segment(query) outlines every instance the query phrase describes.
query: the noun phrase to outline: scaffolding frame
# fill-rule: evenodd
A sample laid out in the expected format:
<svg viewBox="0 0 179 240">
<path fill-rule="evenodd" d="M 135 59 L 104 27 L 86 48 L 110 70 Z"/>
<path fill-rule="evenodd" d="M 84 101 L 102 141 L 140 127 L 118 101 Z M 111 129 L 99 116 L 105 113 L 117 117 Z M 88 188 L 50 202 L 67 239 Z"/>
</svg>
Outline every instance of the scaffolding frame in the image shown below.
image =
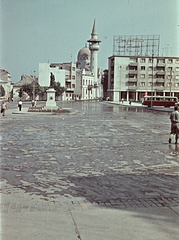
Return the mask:
<svg viewBox="0 0 179 240">
<path fill-rule="evenodd" d="M 160 35 L 117 35 L 113 36 L 113 55 L 116 56 L 155 56 L 159 56 L 159 55 Z"/>
</svg>

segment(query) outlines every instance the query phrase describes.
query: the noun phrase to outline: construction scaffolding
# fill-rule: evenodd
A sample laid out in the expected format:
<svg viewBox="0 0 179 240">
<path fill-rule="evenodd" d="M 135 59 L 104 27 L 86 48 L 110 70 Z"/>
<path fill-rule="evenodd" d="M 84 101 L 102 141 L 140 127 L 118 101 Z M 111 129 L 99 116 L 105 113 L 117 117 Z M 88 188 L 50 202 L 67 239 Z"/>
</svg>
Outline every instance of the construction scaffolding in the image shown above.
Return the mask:
<svg viewBox="0 0 179 240">
<path fill-rule="evenodd" d="M 160 35 L 115 35 L 113 38 L 113 55 L 118 56 L 159 56 L 159 49 L 160 39 Z"/>
</svg>

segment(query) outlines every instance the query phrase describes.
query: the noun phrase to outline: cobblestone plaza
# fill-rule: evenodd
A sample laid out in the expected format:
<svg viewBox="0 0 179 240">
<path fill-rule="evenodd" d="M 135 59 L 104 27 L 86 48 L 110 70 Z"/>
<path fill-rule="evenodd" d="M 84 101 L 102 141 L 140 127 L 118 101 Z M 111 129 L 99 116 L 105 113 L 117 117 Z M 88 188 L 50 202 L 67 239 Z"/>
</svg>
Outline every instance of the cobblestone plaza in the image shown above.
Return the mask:
<svg viewBox="0 0 179 240">
<path fill-rule="evenodd" d="M 70 110 L 70 114 L 41 114 L 37 113 L 17 114 L 12 114 L 14 106 L 10 106 L 5 117 L 0 120 L 1 133 L 0 137 L 1 143 L 1 212 L 3 217 L 11 213 L 17 213 L 68 212 L 72 215 L 76 210 L 88 212 L 96 208 L 101 209 L 125 210 L 133 212 L 154 208 L 156 212 L 168 208 L 178 216 L 179 212 L 179 147 L 173 143 L 169 146 L 168 141 L 170 127 L 169 112 L 152 111 L 146 108 L 142 108 L 114 105 L 103 102 L 64 102 L 57 105 Z M 164 215 L 168 222 L 173 221 L 170 216 Z M 89 239 L 81 237 L 80 239 Z"/>
</svg>

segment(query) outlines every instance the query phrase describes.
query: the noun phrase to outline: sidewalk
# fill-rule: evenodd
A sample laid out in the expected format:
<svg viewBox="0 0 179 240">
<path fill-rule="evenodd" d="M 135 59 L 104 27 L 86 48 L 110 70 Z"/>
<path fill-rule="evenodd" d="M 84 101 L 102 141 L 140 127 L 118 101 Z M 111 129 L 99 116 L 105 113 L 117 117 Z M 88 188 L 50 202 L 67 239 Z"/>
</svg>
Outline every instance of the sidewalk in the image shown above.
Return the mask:
<svg viewBox="0 0 179 240">
<path fill-rule="evenodd" d="M 125 201 L 123 205 L 115 201 L 111 201 L 111 204 L 98 203 L 92 203 L 83 198 L 75 198 L 71 196 L 65 197 L 61 196 L 58 201 L 45 201 L 34 194 L 30 195 L 20 190 L 16 190 L 16 193 L 11 195 L 2 195 L 1 198 L 3 201 L 1 204 L 1 230 L 0 232 L 1 240 L 10 240 L 14 239 L 19 240 L 73 240 L 89 240 L 93 239 L 98 240 L 167 240 L 178 240 L 179 232 L 179 206 L 168 203 L 168 207 L 156 206 L 154 202 L 146 201 L 146 207 L 138 205 L 137 208 L 134 201 Z M 6 182 L 7 188 L 11 188 Z"/>
<path fill-rule="evenodd" d="M 60 210 L 55 209 L 46 211 L 40 211 L 24 209 L 23 212 L 2 213 L 1 232 L 1 240 L 10 240 L 14 239 L 19 240 L 77 240 L 77 239 L 84 240 L 89 240 L 93 239 L 98 240 L 156 240 L 178 240 L 179 232 L 178 226 L 179 224 L 179 208 L 161 208 L 153 207 L 134 209 L 112 209 L 104 207 L 98 207 L 82 209 L 75 208 L 74 210 L 64 210 L 62 205 Z"/>
<path fill-rule="evenodd" d="M 131 102 L 131 103 L 130 105 L 128 101 L 124 101 L 123 104 L 120 100 L 120 102 L 110 101 L 105 101 L 105 103 L 107 103 L 117 105 L 131 107 L 138 107 L 149 110 L 159 111 L 168 112 L 172 112 L 173 110 L 173 108 L 168 108 L 162 107 L 158 106 L 160 107 L 155 106 L 151 107 L 145 106 L 138 102 Z"/>
</svg>

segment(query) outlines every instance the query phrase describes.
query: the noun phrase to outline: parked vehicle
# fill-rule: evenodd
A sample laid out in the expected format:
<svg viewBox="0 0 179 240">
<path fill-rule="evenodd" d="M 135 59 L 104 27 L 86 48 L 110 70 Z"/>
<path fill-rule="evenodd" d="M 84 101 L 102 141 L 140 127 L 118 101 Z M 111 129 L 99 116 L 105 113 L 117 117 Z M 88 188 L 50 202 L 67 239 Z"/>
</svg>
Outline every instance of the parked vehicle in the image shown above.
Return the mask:
<svg viewBox="0 0 179 240">
<path fill-rule="evenodd" d="M 144 96 L 144 100 L 142 101 L 142 105 L 145 105 L 149 107 L 154 106 L 160 106 L 167 107 L 176 106 L 174 105 L 178 104 L 178 99 L 177 97 L 165 96 Z"/>
</svg>

